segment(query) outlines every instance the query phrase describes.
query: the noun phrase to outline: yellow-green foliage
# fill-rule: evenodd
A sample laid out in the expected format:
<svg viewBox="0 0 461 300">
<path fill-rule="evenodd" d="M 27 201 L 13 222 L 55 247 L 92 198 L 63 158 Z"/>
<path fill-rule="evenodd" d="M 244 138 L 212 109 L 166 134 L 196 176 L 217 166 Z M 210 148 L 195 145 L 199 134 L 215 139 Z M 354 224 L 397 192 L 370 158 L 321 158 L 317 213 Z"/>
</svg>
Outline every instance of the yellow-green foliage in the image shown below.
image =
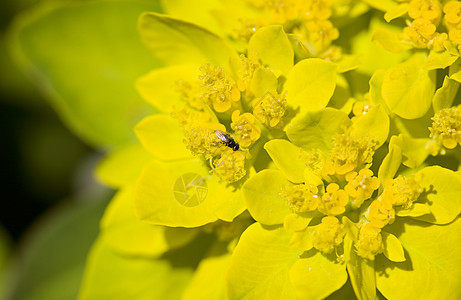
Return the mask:
<svg viewBox="0 0 461 300">
<path fill-rule="evenodd" d="M 97 169 L 98 178 L 119 190 L 106 212 L 101 225 L 102 233 L 89 258 L 80 299 L 316 299 L 327 297 L 369 299 L 461 299 L 461 219 L 461 178 L 458 173 L 461 154 L 461 97 L 458 90 L 461 79 L 461 2 L 432 0 L 366 1 L 340 0 L 288 0 L 172 1 L 162 1 L 163 14 L 145 11 L 139 18 L 138 27 L 141 39 L 161 66 L 139 77 L 135 83 L 138 93 L 159 112 L 145 118 L 133 128 L 140 144 L 126 144 L 110 154 Z M 126 114 L 138 113 L 127 108 Z"/>
</svg>

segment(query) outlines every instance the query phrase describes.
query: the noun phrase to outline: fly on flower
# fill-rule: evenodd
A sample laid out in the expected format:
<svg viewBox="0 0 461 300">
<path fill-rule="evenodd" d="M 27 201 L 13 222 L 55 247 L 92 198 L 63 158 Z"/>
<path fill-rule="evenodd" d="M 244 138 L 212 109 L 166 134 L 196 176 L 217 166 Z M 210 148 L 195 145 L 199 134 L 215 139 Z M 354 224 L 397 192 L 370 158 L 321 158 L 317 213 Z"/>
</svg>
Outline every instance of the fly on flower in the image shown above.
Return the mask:
<svg viewBox="0 0 461 300">
<path fill-rule="evenodd" d="M 235 151 L 237 151 L 239 148 L 239 144 L 228 134 L 219 130 L 215 130 L 215 133 L 218 138 L 222 141 L 222 143 L 229 147 Z"/>
</svg>

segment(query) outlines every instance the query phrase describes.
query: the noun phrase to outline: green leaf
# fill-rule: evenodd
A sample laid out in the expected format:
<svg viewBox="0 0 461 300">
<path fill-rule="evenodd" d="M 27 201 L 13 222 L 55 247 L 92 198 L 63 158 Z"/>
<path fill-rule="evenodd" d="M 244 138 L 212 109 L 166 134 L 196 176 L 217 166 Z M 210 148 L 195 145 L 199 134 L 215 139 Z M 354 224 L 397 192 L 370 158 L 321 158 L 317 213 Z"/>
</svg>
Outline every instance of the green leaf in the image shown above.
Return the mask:
<svg viewBox="0 0 461 300">
<path fill-rule="evenodd" d="M 237 56 L 233 49 L 221 38 L 208 30 L 197 25 L 190 23 L 164 15 L 146 12 L 140 16 L 138 27 L 143 41 L 152 52 L 154 56 L 164 63 L 170 65 L 191 64 L 201 64 L 205 61 L 218 66 L 227 67 L 231 58 Z"/>
<path fill-rule="evenodd" d="M 288 76 L 284 89 L 287 94 L 288 105 L 295 109 L 299 107 L 300 109 L 300 114 L 307 112 L 317 111 L 323 109 L 328 103 L 335 89 L 336 83 L 336 65 L 330 62 L 316 58 L 301 60 L 294 66 Z"/>
<path fill-rule="evenodd" d="M 394 262 L 402 262 L 406 260 L 405 257 L 403 248 L 398 238 L 394 235 L 390 233 L 382 231 L 382 235 L 384 247 L 384 250 L 383 254 L 390 260 Z"/>
<path fill-rule="evenodd" d="M 362 258 L 357 255 L 354 248 L 351 243 L 349 249 L 345 249 L 348 253 L 349 260 L 347 262 L 347 269 L 356 297 L 361 300 L 375 299 L 376 295 L 376 282 L 375 273 L 374 262 Z"/>
<path fill-rule="evenodd" d="M 307 257 L 302 257 L 298 259 L 290 270 L 290 278 L 295 290 L 297 296 L 301 299 L 323 299 L 337 290 L 339 290 L 346 282 L 348 277 L 345 268 L 345 264 L 338 263 L 333 260 L 329 259 L 319 252 L 314 250 L 306 254 Z"/>
<path fill-rule="evenodd" d="M 455 63 L 452 64 L 449 69 L 449 77 L 454 80 L 461 83 L 461 58 L 458 58 Z"/>
<path fill-rule="evenodd" d="M 290 267 L 298 260 L 299 251 L 293 250 L 288 247 L 291 234 L 287 233 L 282 229 L 267 230 L 257 222 L 249 227 L 242 235 L 237 246 L 234 251 L 228 271 L 227 283 L 228 285 L 229 299 L 296 299 L 289 277 L 289 273 Z"/>
<path fill-rule="evenodd" d="M 286 128 L 286 132 L 288 137 L 292 143 L 307 150 L 314 149 L 319 149 L 326 152 L 330 150 L 333 136 L 337 133 L 342 133 L 343 128 L 349 127 L 352 123 L 345 113 L 336 109 L 326 108 L 321 111 L 316 113 L 309 113 L 299 117 L 292 121 Z"/>
<path fill-rule="evenodd" d="M 230 263 L 231 255 L 226 253 L 222 255 L 212 256 L 204 258 L 200 263 L 189 285 L 186 289 L 181 299 L 186 300 L 194 300 L 198 299 L 217 300 L 226 299 L 227 294 L 226 287 L 226 271 Z"/>
<path fill-rule="evenodd" d="M 371 38 L 372 42 L 386 50 L 393 53 L 399 53 L 412 48 L 411 46 L 402 42 L 397 33 L 387 29 L 383 28 L 376 28 L 372 33 Z"/>
<path fill-rule="evenodd" d="M 407 3 L 401 3 L 400 5 L 394 6 L 385 12 L 384 19 L 388 22 L 389 22 L 394 19 L 398 18 L 402 16 L 408 12 L 409 4 Z"/>
<path fill-rule="evenodd" d="M 120 187 L 127 184 L 131 184 L 135 182 L 145 164 L 151 160 L 154 157 L 139 144 L 130 144 L 111 152 L 98 165 L 95 172 L 98 179 L 102 182 L 114 188 Z"/>
<path fill-rule="evenodd" d="M 300 159 L 301 151 L 303 150 L 286 140 L 276 139 L 265 143 L 264 148 L 268 153 L 277 167 L 284 175 L 287 179 L 294 183 L 300 183 L 304 182 L 304 171 L 306 167 L 305 163 Z"/>
<path fill-rule="evenodd" d="M 447 76 L 445 76 L 442 87 L 437 89 L 432 99 L 432 103 L 434 111 L 436 112 L 440 110 L 445 108 L 449 108 L 453 103 L 455 97 L 459 88 L 459 82 Z"/>
<path fill-rule="evenodd" d="M 175 267 L 168 258 L 156 259 L 138 257 L 122 256 L 118 255 L 105 243 L 104 238 L 99 238 L 93 247 L 89 255 L 83 280 L 78 300 L 107 299 L 117 299 L 121 300 L 136 299 L 142 300 L 153 299 L 179 299 L 191 279 L 193 272 L 192 267 Z M 187 255 L 186 252 L 181 255 Z"/>
<path fill-rule="evenodd" d="M 405 216 L 413 217 L 417 217 L 431 213 L 431 211 L 428 205 L 420 203 L 413 203 L 411 207 L 407 209 L 397 207 L 396 210 L 396 215 L 400 217 L 407 217 Z"/>
<path fill-rule="evenodd" d="M 289 40 L 281 25 L 273 25 L 260 28 L 254 33 L 249 41 L 248 47 L 249 55 L 255 55 L 263 64 L 268 66 L 277 76 L 282 75 L 287 76 L 294 63 L 294 53 Z"/>
<path fill-rule="evenodd" d="M 137 79 L 135 84 L 137 89 L 143 98 L 160 111 L 168 113 L 171 113 L 175 107 L 179 108 L 183 107 L 185 103 L 181 98 L 180 93 L 175 89 L 177 83 L 181 81 L 190 82 L 197 79 L 198 75 L 199 67 L 198 65 L 181 65 L 179 66 L 171 66 L 154 70 L 147 74 Z"/>
<path fill-rule="evenodd" d="M 240 190 L 231 185 L 224 184 L 215 176 L 211 175 L 208 168 L 197 158 L 172 162 L 165 162 L 154 160 L 146 165 L 136 183 L 133 199 L 135 214 L 141 219 L 151 224 L 175 227 L 194 227 L 201 226 L 219 219 L 230 222 L 237 216 L 244 211 L 245 207 L 241 195 Z"/>
<path fill-rule="evenodd" d="M 443 69 L 451 65 L 457 60 L 458 56 L 456 56 L 451 54 L 447 51 L 438 52 L 434 51 L 431 51 L 427 59 L 423 64 L 423 68 L 427 70 L 439 69 Z"/>
<path fill-rule="evenodd" d="M 40 86 L 47 95 L 54 108 L 67 125 L 84 140 L 95 146 L 104 148 L 123 145 L 135 139 L 132 128 L 139 120 L 155 111 L 140 98 L 133 86 L 134 79 L 161 64 L 149 54 L 140 41 L 134 25 L 139 15 L 143 10 L 160 10 L 156 1 L 124 0 L 122 1 L 76 1 L 65 4 L 61 3 L 52 5 L 47 2 L 17 19 L 13 27 L 11 44 L 17 59 L 21 66 Z"/>
<path fill-rule="evenodd" d="M 371 137 L 378 142 L 378 147 L 382 145 L 387 139 L 389 133 L 389 129 L 390 121 L 388 116 L 384 110 L 381 105 L 373 106 L 366 114 L 357 117 L 352 125 L 352 132 L 359 136 L 367 136 Z"/>
<path fill-rule="evenodd" d="M 426 144 L 431 140 L 427 138 L 415 139 L 417 138 L 412 138 L 404 134 L 399 134 L 401 135 L 391 137 L 390 147 L 396 145 L 400 148 L 402 155 L 402 164 L 410 168 L 416 168 L 420 166 L 426 159 L 428 155 L 428 151 L 426 149 Z"/>
<path fill-rule="evenodd" d="M 248 210 L 255 220 L 265 225 L 274 225 L 283 224 L 285 216 L 289 215 L 291 211 L 286 203 L 286 201 L 281 193 L 283 186 L 290 186 L 291 184 L 280 171 L 274 170 L 263 170 L 255 175 L 245 182 L 242 193 Z"/>
<path fill-rule="evenodd" d="M 421 66 L 425 60 L 424 55 L 415 54 L 412 58 L 405 62 L 392 67 L 385 72 L 382 87 L 382 96 L 390 110 L 394 113 L 405 119 L 415 119 L 424 116 L 430 107 L 433 94 L 435 90 L 435 71 L 425 71 Z"/>
<path fill-rule="evenodd" d="M 168 115 L 164 114 L 160 114 L 147 117 L 135 126 L 135 132 L 142 145 L 157 158 L 164 160 L 173 160 L 191 157 L 191 153 L 185 146 L 183 142 L 184 134 L 179 122 Z"/>
<path fill-rule="evenodd" d="M 394 224 L 386 226 L 386 231 L 395 232 L 406 251 L 405 255 L 407 259 L 405 262 L 397 263 L 392 262 L 383 257 L 378 255 L 375 263 L 377 271 L 377 283 L 379 291 L 388 299 L 411 299 L 419 295 L 427 299 L 459 299 L 461 295 L 461 257 L 458 253 L 461 242 L 461 218 L 450 224 L 443 226 L 433 225 L 429 226 L 425 223 L 416 221 L 396 219 Z"/>
<path fill-rule="evenodd" d="M 458 216 L 461 211 L 461 177 L 452 171 L 438 166 L 434 166 L 430 167 L 427 167 L 418 172 L 423 176 L 424 184 L 425 182 L 426 193 L 422 194 L 427 198 L 420 202 L 424 202 L 426 199 L 432 214 L 417 217 L 417 219 L 427 222 L 438 224 L 446 224 L 453 221 Z"/>
<path fill-rule="evenodd" d="M 192 240 L 198 233 L 197 229 L 174 228 L 152 225 L 138 219 L 134 213 L 132 201 L 132 186 L 127 186 L 120 190 L 112 200 L 107 208 L 101 223 L 101 229 L 104 236 L 105 243 L 115 252 L 126 255 L 132 255 L 150 257 L 157 257 L 169 250 L 182 246 Z"/>
<path fill-rule="evenodd" d="M 254 73 L 251 83 L 251 92 L 257 97 L 263 97 L 267 93 L 272 91 L 276 91 L 277 85 L 277 79 L 274 73 L 268 69 L 263 67 L 259 67 Z"/>
<path fill-rule="evenodd" d="M 387 179 L 392 179 L 397 172 L 401 164 L 402 160 L 402 151 L 399 145 L 393 142 L 397 137 L 392 135 L 389 146 L 389 152 L 383 160 L 379 168 L 378 173 L 378 177 L 383 184 Z"/>
<path fill-rule="evenodd" d="M 71 199 L 50 211 L 34 224 L 26 239 L 22 240 L 22 251 L 18 253 L 12 263 L 13 268 L 9 271 L 5 285 L 9 299 L 26 300 L 24 299 L 35 300 L 47 299 L 51 300 L 76 299 L 85 264 L 86 256 L 98 234 L 98 224 L 108 199 L 108 194 L 104 193 L 103 195 L 86 195 L 81 198 Z"/>
</svg>

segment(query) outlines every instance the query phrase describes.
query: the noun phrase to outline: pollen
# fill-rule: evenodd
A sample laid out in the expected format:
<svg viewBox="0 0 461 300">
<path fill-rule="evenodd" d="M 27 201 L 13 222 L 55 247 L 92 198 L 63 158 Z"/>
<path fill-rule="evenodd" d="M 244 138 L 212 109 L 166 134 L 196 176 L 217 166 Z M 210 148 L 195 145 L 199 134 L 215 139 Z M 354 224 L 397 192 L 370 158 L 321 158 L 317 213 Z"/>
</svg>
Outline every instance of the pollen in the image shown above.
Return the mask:
<svg viewBox="0 0 461 300">
<path fill-rule="evenodd" d="M 245 113 L 240 115 L 240 111 L 238 109 L 232 113 L 232 120 L 231 127 L 234 131 L 237 142 L 243 147 L 248 147 L 254 142 L 259 139 L 261 133 L 261 129 L 254 123 L 255 119 L 253 115 L 249 113 Z"/>
<path fill-rule="evenodd" d="M 395 211 L 393 207 L 391 202 L 386 198 L 380 197 L 373 201 L 369 207 L 365 215 L 370 222 L 374 227 L 381 228 L 388 224 L 392 224 L 395 219 Z"/>
<path fill-rule="evenodd" d="M 253 113 L 257 120 L 261 123 L 269 127 L 275 127 L 280 124 L 283 117 L 285 113 L 287 106 L 287 102 L 284 96 L 279 95 L 275 95 L 269 92 L 260 98 L 256 98 L 252 103 L 253 109 Z"/>
<path fill-rule="evenodd" d="M 200 68 L 202 75 L 199 76 L 200 84 L 202 89 L 200 96 L 207 104 L 213 107 L 216 112 L 227 112 L 231 107 L 236 106 L 240 99 L 240 92 L 236 84 L 232 78 L 226 74 L 223 68 L 218 67 L 207 64 Z"/>
<path fill-rule="evenodd" d="M 431 132 L 430 136 L 445 147 L 449 149 L 455 148 L 457 144 L 461 143 L 461 106 L 456 106 L 458 107 L 454 107 L 443 109 L 438 111 L 432 119 L 432 127 L 428 127 Z"/>
<path fill-rule="evenodd" d="M 331 253 L 338 246 L 342 243 L 345 235 L 345 231 L 342 225 L 336 217 L 327 216 L 322 219 L 321 224 L 317 225 L 311 236 L 313 246 L 318 250 L 324 253 Z"/>
<path fill-rule="evenodd" d="M 373 154 L 377 144 L 373 139 L 367 136 L 360 136 L 351 135 L 350 131 L 347 131 L 342 134 L 336 134 L 333 139 L 331 151 L 327 157 L 325 162 L 324 171 L 326 175 L 344 175 L 355 170 L 359 170 L 364 164 L 371 163 Z"/>
<path fill-rule="evenodd" d="M 416 19 L 422 18 L 428 20 L 435 25 L 438 25 L 441 19 L 442 13 L 442 6 L 439 0 L 411 0 L 409 7 L 408 14 L 411 18 Z"/>
<path fill-rule="evenodd" d="M 300 184 L 287 187 L 284 186 L 283 193 L 287 201 L 288 205 L 294 213 L 302 213 L 317 210 L 319 200 L 318 189 L 316 186 L 310 185 Z"/>
<path fill-rule="evenodd" d="M 218 176 L 222 180 L 228 183 L 232 183 L 238 181 L 246 175 L 245 164 L 245 154 L 241 151 L 234 151 L 231 149 L 226 147 L 222 152 L 220 158 L 213 161 L 214 168 L 213 168 L 212 172 Z"/>
<path fill-rule="evenodd" d="M 365 200 L 370 198 L 375 190 L 380 186 L 380 180 L 376 177 L 373 176 L 373 172 L 369 169 L 365 168 L 360 170 L 358 174 L 356 172 L 352 172 L 346 175 L 346 179 L 349 183 L 343 188 L 352 199 L 352 205 L 356 207 L 360 207 Z"/>
<path fill-rule="evenodd" d="M 358 255 L 369 260 L 373 260 L 378 253 L 382 253 L 384 249 L 381 232 L 381 228 L 375 226 L 371 223 L 366 223 L 360 229 L 357 241 L 355 244 L 357 251 L 357 255 Z"/>
<path fill-rule="evenodd" d="M 333 216 L 341 214 L 345 212 L 345 207 L 350 199 L 347 194 L 343 189 L 339 189 L 339 185 L 335 183 L 330 183 L 326 189 L 326 193 L 323 195 L 319 204 L 318 210 L 323 213 L 327 215 Z"/>
<path fill-rule="evenodd" d="M 396 177 L 398 178 L 387 180 L 383 195 L 393 206 L 401 206 L 404 208 L 409 208 L 419 197 L 424 190 L 422 186 L 419 183 L 419 181 L 416 175 L 412 175 L 412 176 L 408 178 L 401 176 Z"/>
</svg>

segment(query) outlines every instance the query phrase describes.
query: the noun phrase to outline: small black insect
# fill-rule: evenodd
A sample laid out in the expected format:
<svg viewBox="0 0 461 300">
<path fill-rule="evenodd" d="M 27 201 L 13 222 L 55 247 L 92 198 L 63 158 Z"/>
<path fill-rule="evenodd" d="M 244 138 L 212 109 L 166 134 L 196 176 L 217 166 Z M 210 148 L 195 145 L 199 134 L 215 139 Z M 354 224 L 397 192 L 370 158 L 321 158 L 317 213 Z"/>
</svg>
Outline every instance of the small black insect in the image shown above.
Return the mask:
<svg viewBox="0 0 461 300">
<path fill-rule="evenodd" d="M 215 134 L 222 142 L 224 144 L 229 147 L 235 151 L 237 151 L 239 148 L 239 144 L 228 134 L 219 130 L 215 130 Z"/>
</svg>

